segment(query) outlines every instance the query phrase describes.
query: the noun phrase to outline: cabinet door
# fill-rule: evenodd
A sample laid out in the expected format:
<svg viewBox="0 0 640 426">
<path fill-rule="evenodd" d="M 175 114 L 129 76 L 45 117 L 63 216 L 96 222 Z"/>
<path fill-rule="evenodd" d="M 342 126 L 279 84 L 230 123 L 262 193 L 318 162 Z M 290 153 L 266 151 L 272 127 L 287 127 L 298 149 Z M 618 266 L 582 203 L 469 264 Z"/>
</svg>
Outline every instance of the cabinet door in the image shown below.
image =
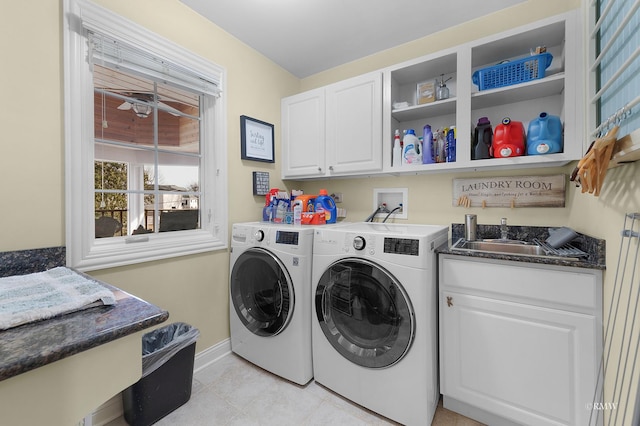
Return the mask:
<svg viewBox="0 0 640 426">
<path fill-rule="evenodd" d="M 440 341 L 441 349 L 441 385 L 443 394 L 515 422 L 530 425 L 589 425 L 589 404 L 592 400 L 597 366 L 594 336 L 597 322 L 593 316 L 475 296 L 442 290 L 440 303 L 441 323 Z"/>
<path fill-rule="evenodd" d="M 326 124 L 327 164 L 330 175 L 339 174 L 349 174 L 355 172 L 377 171 L 382 169 L 382 72 L 375 72 L 348 80 L 326 87 Z"/>
<path fill-rule="evenodd" d="M 283 99 L 281 107 L 282 121 L 282 178 L 309 177 L 323 176 L 325 172 L 325 100 L 324 89 L 318 89 Z"/>
</svg>

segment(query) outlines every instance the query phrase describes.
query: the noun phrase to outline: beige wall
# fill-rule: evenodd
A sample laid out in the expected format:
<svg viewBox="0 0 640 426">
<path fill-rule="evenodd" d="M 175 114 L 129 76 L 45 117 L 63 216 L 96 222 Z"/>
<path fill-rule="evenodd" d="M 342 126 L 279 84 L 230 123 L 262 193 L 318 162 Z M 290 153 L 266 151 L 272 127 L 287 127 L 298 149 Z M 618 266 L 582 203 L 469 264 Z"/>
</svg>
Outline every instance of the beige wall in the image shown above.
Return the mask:
<svg viewBox="0 0 640 426">
<path fill-rule="evenodd" d="M 607 240 L 607 270 L 604 277 L 604 291 L 603 316 L 606 328 L 614 288 L 625 213 L 640 212 L 640 164 L 634 163 L 609 171 L 600 197 L 584 194 L 571 183 L 566 187 L 566 208 L 516 208 L 466 209 L 452 206 L 452 179 L 474 176 L 498 176 L 570 173 L 576 163 L 572 163 L 564 167 L 554 168 L 514 170 L 505 172 L 453 173 L 395 177 L 346 179 L 291 183 L 289 187 L 300 188 L 309 193 L 316 193 L 321 188 L 344 193 L 344 203 L 337 206 L 347 208 L 347 221 L 362 220 L 372 213 L 373 188 L 396 187 L 408 188 L 409 202 L 408 221 L 414 223 L 442 224 L 463 223 L 465 213 L 476 213 L 480 224 L 497 224 L 505 216 L 512 225 L 570 226 L 582 233 Z M 302 81 L 302 90 L 308 90 L 344 79 L 388 66 L 488 35 L 495 30 L 501 31 L 580 7 L 580 1 L 528 1 L 502 12 L 368 57 L 309 77 Z M 639 378 L 623 374 L 625 362 L 631 366 L 637 355 L 635 350 L 640 320 L 636 319 L 633 338 L 629 338 L 634 312 L 626 310 L 627 300 L 635 301 L 639 278 L 635 275 L 635 288 L 630 294 L 629 285 L 631 271 L 627 270 L 625 284 L 615 286 L 622 289 L 621 308 L 611 321 L 617 324 L 614 332 L 610 334 L 611 350 L 607 367 L 604 401 L 618 404 L 617 424 L 621 424 L 624 411 L 633 407 Z M 632 412 L 628 410 L 625 425 L 630 425 Z M 616 372 L 620 367 L 621 375 L 616 387 Z M 624 322 L 628 318 L 629 324 L 623 337 Z M 625 403 L 629 394 L 629 407 Z M 628 360 L 626 355 L 630 344 L 630 348 Z M 624 388 L 620 385 L 624 376 Z"/>
<path fill-rule="evenodd" d="M 0 86 L 3 100 L 0 105 L 3 133 L 0 160 L 0 179 L 3 183 L 3 202 L 0 211 L 0 223 L 4 224 L 0 238 L 0 251 L 6 251 L 65 245 L 62 32 L 62 1 L 38 0 L 28 8 L 18 1 L 4 2 L 0 19 L 3 33 L 0 43 L 5 59 Z M 271 171 L 272 186 L 283 186 L 275 165 L 241 161 L 240 156 L 240 115 L 245 114 L 276 125 L 276 153 L 279 153 L 280 127 L 280 98 L 299 91 L 299 80 L 215 26 L 176 0 L 102 0 L 96 2 L 226 68 L 228 79 L 226 89 L 229 185 L 229 222 L 259 219 L 258 206 L 262 200 L 252 195 L 251 170 Z M 201 330 L 197 351 L 201 351 L 228 337 L 228 251 L 210 253 L 93 272 L 91 274 L 168 310 L 172 321 L 186 321 Z"/>
<path fill-rule="evenodd" d="M 0 251 L 5 251 L 64 245 L 64 166 L 61 1 L 34 0 L 28 9 L 19 1 L 4 2 L 0 19 L 4 37 L 0 37 L 0 48 L 5 56 L 0 85 L 2 96 L 0 115 L 3 132 L 0 160 L 0 178 L 3 183 L 3 204 L 0 210 Z M 276 159 L 280 152 L 280 99 L 285 96 L 393 64 L 461 43 L 497 30 L 519 25 L 576 7 L 580 1 L 528 1 L 499 14 L 347 64 L 300 81 L 191 11 L 177 0 L 98 0 L 100 4 L 176 42 L 226 68 L 228 75 L 226 99 L 228 118 L 229 223 L 260 219 L 263 199 L 252 196 L 251 171 L 259 170 L 271 172 L 271 187 L 282 187 L 279 161 L 272 165 L 240 161 L 239 116 L 243 114 L 276 124 Z M 605 308 L 609 304 L 624 212 L 640 211 L 639 167 L 636 163 L 614 170 L 607 177 L 603 194 L 598 198 L 582 194 L 572 186 L 567 188 L 567 207 L 552 209 L 464 209 L 451 207 L 452 178 L 472 175 L 459 173 L 414 176 L 347 179 L 318 182 L 287 182 L 286 189 L 301 188 L 311 193 L 322 187 L 343 193 L 349 221 L 362 220 L 371 213 L 373 187 L 408 187 L 410 200 L 409 222 L 443 224 L 462 221 L 465 212 L 478 213 L 479 223 L 498 223 L 500 217 L 507 216 L 510 224 L 533 225 L 569 225 L 581 232 L 607 239 L 609 272 L 605 280 Z M 199 328 L 202 334 L 196 350 L 200 351 L 228 338 L 228 254 L 224 251 L 92 272 L 95 276 L 169 310 L 172 321 L 185 321 Z M 562 168 L 492 173 L 481 173 L 488 176 L 568 173 L 573 165 Z"/>
</svg>

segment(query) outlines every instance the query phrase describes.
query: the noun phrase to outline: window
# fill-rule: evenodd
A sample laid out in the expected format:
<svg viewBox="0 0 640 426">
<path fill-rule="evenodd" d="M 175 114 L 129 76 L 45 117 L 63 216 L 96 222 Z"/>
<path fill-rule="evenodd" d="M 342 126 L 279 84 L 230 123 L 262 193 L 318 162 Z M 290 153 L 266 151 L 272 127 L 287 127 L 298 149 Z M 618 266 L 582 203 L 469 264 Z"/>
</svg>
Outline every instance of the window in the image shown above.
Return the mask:
<svg viewBox="0 0 640 426">
<path fill-rule="evenodd" d="M 226 248 L 227 244 L 226 141 L 224 103 L 221 94 L 224 70 L 133 23 L 85 0 L 65 0 L 65 65 L 66 207 L 67 264 L 82 270 L 102 268 Z"/>
<path fill-rule="evenodd" d="M 640 10 L 638 2 L 618 0 L 597 0 L 590 4 L 589 28 L 590 32 L 589 46 L 591 71 L 590 86 L 591 97 L 590 114 L 591 128 L 594 134 L 603 134 L 614 125 L 620 125 L 619 138 L 640 128 L 640 115 L 636 107 L 640 102 Z"/>
</svg>

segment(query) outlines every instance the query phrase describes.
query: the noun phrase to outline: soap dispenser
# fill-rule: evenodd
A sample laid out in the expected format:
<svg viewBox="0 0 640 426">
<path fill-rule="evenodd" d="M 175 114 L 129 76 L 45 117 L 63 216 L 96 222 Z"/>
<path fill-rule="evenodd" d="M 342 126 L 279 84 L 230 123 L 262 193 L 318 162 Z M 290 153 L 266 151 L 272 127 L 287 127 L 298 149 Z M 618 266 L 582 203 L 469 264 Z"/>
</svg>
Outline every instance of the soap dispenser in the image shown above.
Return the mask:
<svg viewBox="0 0 640 426">
<path fill-rule="evenodd" d="M 441 100 L 448 99 L 449 97 L 449 90 L 446 85 L 445 83 L 453 78 L 451 77 L 447 78 L 449 79 L 444 80 L 444 74 L 441 74 L 441 79 L 439 83 L 439 85 L 436 92 L 436 100 Z"/>
</svg>

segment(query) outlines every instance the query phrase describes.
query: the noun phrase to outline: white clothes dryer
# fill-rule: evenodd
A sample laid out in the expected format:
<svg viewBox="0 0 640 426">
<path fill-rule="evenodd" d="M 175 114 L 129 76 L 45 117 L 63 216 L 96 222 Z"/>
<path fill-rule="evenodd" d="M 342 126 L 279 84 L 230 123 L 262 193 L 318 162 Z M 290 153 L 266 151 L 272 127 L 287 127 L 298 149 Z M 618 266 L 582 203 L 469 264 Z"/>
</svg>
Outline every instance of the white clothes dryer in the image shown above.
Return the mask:
<svg viewBox="0 0 640 426">
<path fill-rule="evenodd" d="M 313 229 L 263 222 L 238 223 L 232 226 L 229 287 L 230 291 L 230 330 L 232 351 L 249 361 L 279 376 L 301 385 L 308 383 L 313 378 L 311 346 L 311 285 Z"/>
<path fill-rule="evenodd" d="M 314 377 L 316 381 L 343 396 L 375 412 L 406 425 L 430 425 L 439 399 L 438 376 L 436 248 L 447 240 L 448 228 L 442 226 L 369 223 L 356 223 L 336 228 L 319 228 L 314 231 L 312 331 Z"/>
</svg>

